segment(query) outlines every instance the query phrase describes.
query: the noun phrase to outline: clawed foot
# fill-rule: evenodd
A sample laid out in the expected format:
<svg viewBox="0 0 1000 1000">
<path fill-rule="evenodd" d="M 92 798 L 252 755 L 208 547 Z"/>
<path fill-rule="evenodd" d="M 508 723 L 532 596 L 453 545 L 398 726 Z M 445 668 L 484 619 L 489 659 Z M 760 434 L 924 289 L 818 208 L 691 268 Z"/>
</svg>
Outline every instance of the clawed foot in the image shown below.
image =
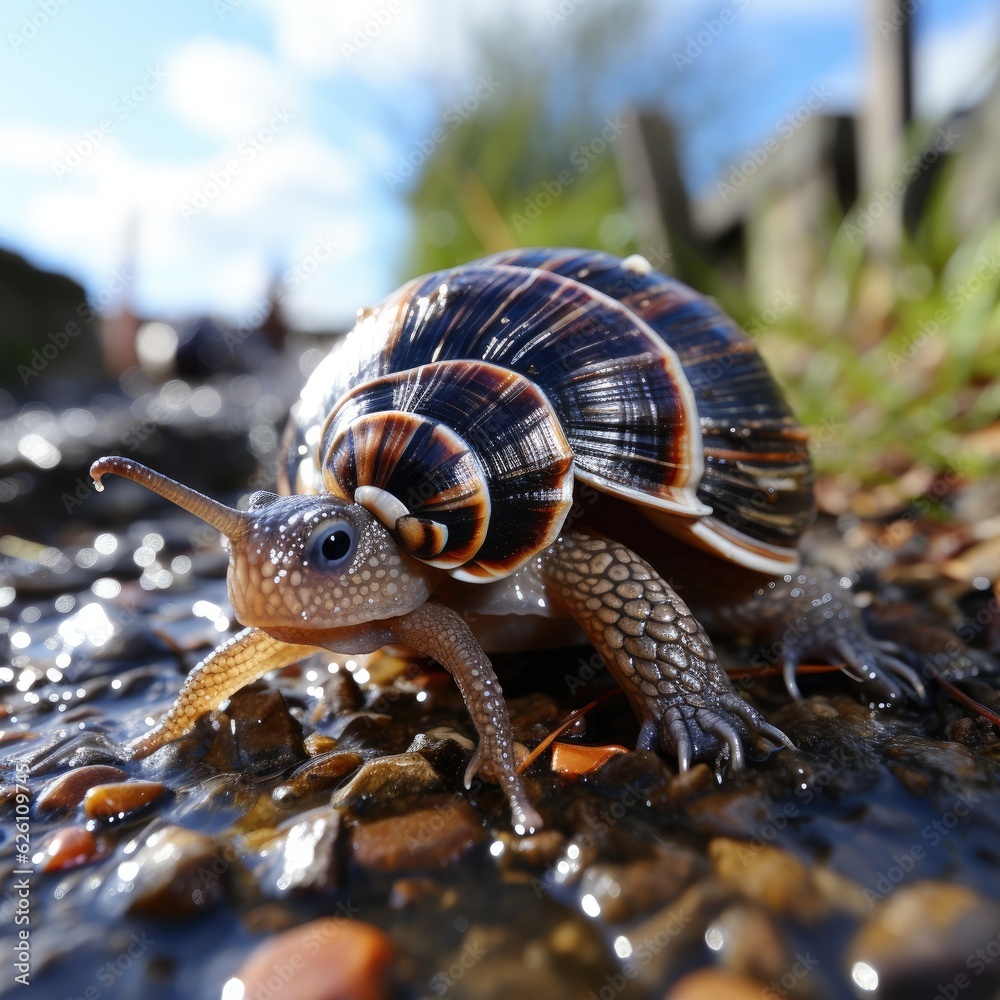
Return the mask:
<svg viewBox="0 0 1000 1000">
<path fill-rule="evenodd" d="M 809 567 L 773 582 L 735 611 L 734 618 L 752 628 L 768 633 L 772 641 L 753 658 L 756 665 L 780 663 L 787 690 L 794 698 L 802 698 L 797 679 L 798 666 L 807 662 L 825 661 L 841 666 L 845 673 L 861 684 L 867 696 L 883 704 L 893 704 L 904 700 L 922 704 L 927 703 L 927 690 L 919 672 L 904 660 L 904 652 L 898 645 L 873 638 L 869 633 L 849 591 L 831 571 Z"/>
<path fill-rule="evenodd" d="M 727 769 L 736 773 L 746 765 L 744 741 L 772 750 L 782 745 L 794 749 L 794 745 L 783 732 L 765 720 L 756 709 L 734 692 L 724 692 L 710 704 L 676 703 L 667 708 L 658 719 L 647 718 L 641 727 L 637 747 L 651 749 L 657 746 L 676 757 L 679 771 L 685 773 L 694 761 L 715 759 L 715 772 L 720 776 Z"/>
</svg>

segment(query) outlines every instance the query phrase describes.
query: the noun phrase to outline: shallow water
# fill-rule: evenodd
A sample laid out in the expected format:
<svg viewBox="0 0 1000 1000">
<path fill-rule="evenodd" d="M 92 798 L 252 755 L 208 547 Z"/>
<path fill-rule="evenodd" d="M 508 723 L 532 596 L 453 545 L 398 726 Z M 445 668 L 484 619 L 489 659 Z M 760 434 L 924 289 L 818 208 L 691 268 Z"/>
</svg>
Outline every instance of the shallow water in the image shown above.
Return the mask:
<svg viewBox="0 0 1000 1000">
<path fill-rule="evenodd" d="M 1000 990 L 1000 796 L 996 731 L 938 693 L 933 709 L 884 712 L 862 704 L 850 681 L 838 673 L 805 679 L 806 700 L 793 704 L 773 678 L 744 688 L 796 745 L 719 782 L 704 764 L 679 779 L 672 764 L 649 752 L 619 754 L 596 772 L 572 780 L 553 773 L 547 753 L 528 771 L 527 784 L 547 823 L 544 834 L 520 841 L 510 835 L 503 799 L 489 782 L 461 787 L 474 731 L 449 678 L 427 663 L 319 655 L 260 683 L 186 738 L 139 762 L 126 761 L 120 747 L 169 706 L 189 667 L 236 627 L 224 595 L 225 556 L 211 535 L 133 486 L 116 480 L 99 498 L 89 493 L 81 463 L 112 447 L 133 404 L 108 396 L 82 447 L 68 446 L 66 414 L 38 411 L 17 433 L 50 438 L 60 457 L 47 470 L 7 454 L 0 594 L 5 657 L 0 664 L 3 900 L 4 989 L 14 989 L 11 951 L 19 929 L 29 930 L 33 996 L 217 997 L 249 954 L 268 934 L 325 915 L 375 924 L 393 944 L 392 980 L 400 997 L 663 997 L 684 974 L 703 968 L 740 977 L 709 981 L 706 996 L 878 997 L 995 996 Z M 142 441 L 136 457 L 169 471 L 202 470 L 189 483 L 232 502 L 277 441 L 265 431 L 281 407 L 255 408 L 250 395 L 211 414 L 212 427 L 174 419 Z M 587 649 L 497 658 L 518 738 L 532 747 L 567 715 L 613 686 Z M 93 819 L 79 805 L 43 810 L 37 799 L 63 773 L 107 764 L 166 786 L 164 795 L 118 813 Z M 624 698 L 611 696 L 560 739 L 565 743 L 634 745 L 637 729 Z M 73 826 L 91 834 L 84 857 L 59 856 L 57 870 L 43 872 L 54 835 Z M 18 786 L 27 790 L 26 830 L 18 830 Z M 976 697 L 997 701 L 991 684 L 979 682 Z M 350 785 L 362 765 L 371 787 Z M 254 456 L 237 442 L 256 439 Z"/>
</svg>

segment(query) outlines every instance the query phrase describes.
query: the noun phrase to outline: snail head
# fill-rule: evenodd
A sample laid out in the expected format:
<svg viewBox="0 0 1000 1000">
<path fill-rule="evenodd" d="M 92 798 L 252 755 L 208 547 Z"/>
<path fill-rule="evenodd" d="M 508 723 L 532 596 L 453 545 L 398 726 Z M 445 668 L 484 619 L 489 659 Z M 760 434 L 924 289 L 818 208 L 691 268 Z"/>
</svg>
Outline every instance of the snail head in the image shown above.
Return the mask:
<svg viewBox="0 0 1000 1000">
<path fill-rule="evenodd" d="M 233 509 L 127 458 L 105 456 L 90 467 L 96 488 L 101 491 L 103 474 L 112 473 L 131 479 L 188 511 L 221 532 L 229 540 L 230 562 L 227 578 L 230 599 L 239 622 L 256 627 L 338 628 L 405 614 L 423 603 L 431 592 L 435 571 L 401 553 L 388 529 L 365 508 L 356 503 L 326 494 L 285 496 L 264 492 L 252 494 L 247 511 Z"/>
</svg>

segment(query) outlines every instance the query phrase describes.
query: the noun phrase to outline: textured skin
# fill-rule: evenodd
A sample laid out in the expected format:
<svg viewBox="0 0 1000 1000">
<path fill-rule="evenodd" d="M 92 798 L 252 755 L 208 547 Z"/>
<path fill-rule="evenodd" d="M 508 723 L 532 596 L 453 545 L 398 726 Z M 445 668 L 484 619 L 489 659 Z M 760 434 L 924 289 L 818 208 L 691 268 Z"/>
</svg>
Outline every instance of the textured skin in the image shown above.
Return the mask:
<svg viewBox="0 0 1000 1000">
<path fill-rule="evenodd" d="M 796 669 L 811 657 L 842 664 L 844 671 L 858 681 L 869 696 L 883 703 L 893 703 L 905 698 L 918 701 L 926 700 L 925 687 L 918 673 L 899 658 L 900 648 L 892 643 L 879 641 L 869 634 L 848 589 L 842 586 L 839 576 L 825 568 L 804 565 L 801 570 L 770 581 L 745 599 L 698 610 L 700 616 L 714 632 L 765 642 L 754 658 L 755 665 L 780 665 L 790 694 L 801 697 L 796 678 Z"/>
<path fill-rule="evenodd" d="M 321 646 L 343 654 L 371 653 L 388 644 L 404 644 L 432 657 L 454 676 L 481 740 L 466 772 L 466 787 L 478 769 L 498 781 L 506 797 L 516 832 L 528 833 L 543 827 L 541 818 L 531 804 L 518 775 L 509 717 L 500 684 L 492 665 L 461 616 L 451 609 L 429 601 L 406 615 L 339 629 L 272 628 L 273 635 L 260 629 L 246 628 L 196 666 L 185 682 L 174 705 L 155 728 L 131 744 L 132 756 L 137 760 L 191 730 L 200 716 L 218 707 L 235 692 L 274 669 L 294 663 Z"/>
<path fill-rule="evenodd" d="M 681 770 L 686 770 L 692 760 L 718 754 L 718 764 L 727 758 L 735 771 L 744 765 L 742 739 L 747 736 L 790 745 L 786 737 L 737 695 L 717 660 L 709 638 L 683 601 L 646 561 L 620 543 L 569 530 L 542 555 L 541 572 L 553 594 L 583 629 L 625 691 L 641 723 L 640 745 L 658 744 L 676 754 Z"/>
<path fill-rule="evenodd" d="M 292 645 L 278 640 L 258 629 L 247 628 L 230 639 L 197 665 L 187 678 L 170 710 L 154 728 L 130 744 L 133 758 L 140 759 L 190 731 L 201 716 L 219 706 L 235 693 L 271 670 L 291 664 L 314 652 L 308 646 Z"/>
</svg>

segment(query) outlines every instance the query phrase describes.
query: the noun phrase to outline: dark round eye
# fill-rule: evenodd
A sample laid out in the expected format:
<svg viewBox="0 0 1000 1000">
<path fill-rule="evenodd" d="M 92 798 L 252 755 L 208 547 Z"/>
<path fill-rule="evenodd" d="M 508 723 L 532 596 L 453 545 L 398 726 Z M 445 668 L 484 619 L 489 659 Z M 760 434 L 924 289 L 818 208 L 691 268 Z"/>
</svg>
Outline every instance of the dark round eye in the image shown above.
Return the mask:
<svg viewBox="0 0 1000 1000">
<path fill-rule="evenodd" d="M 353 525 L 345 521 L 336 521 L 325 525 L 316 531 L 310 544 L 311 555 L 319 567 L 330 569 L 340 569 L 353 554 L 355 537 Z"/>
</svg>

